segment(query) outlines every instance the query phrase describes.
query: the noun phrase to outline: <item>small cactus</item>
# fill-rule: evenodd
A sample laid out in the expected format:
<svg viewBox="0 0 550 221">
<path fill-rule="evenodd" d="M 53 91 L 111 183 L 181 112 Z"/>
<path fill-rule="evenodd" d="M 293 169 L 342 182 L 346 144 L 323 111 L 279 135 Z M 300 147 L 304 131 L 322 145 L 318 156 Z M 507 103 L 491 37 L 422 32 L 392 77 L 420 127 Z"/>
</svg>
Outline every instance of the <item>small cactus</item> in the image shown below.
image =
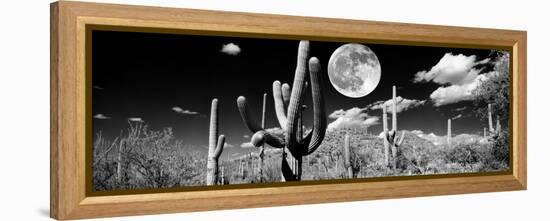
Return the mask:
<svg viewBox="0 0 550 221">
<path fill-rule="evenodd" d="M 350 142 L 350 138 L 349 134 L 346 133 L 346 134 L 344 138 L 344 165 L 346 169 L 347 173 L 347 177 L 350 179 L 353 178 L 353 169 L 351 163 L 351 155 Z"/>
<path fill-rule="evenodd" d="M 282 84 L 278 81 L 273 82 L 273 93 L 275 109 L 278 121 L 282 129 L 282 133 L 278 133 L 273 130 L 266 130 L 256 123 L 247 108 L 247 102 L 245 97 L 241 96 L 237 99 L 237 104 L 243 120 L 249 129 L 254 133 L 251 142 L 254 146 L 259 147 L 265 143 L 276 148 L 284 148 L 281 169 L 284 181 L 296 181 L 301 179 L 302 161 L 302 157 L 310 154 L 316 150 L 323 140 L 326 130 L 327 122 L 324 105 L 324 98 L 322 92 L 322 86 L 320 62 L 316 57 L 309 58 L 309 41 L 301 41 L 299 45 L 297 64 L 292 91 L 288 84 Z M 313 128 L 305 136 L 301 135 L 301 115 L 304 95 L 307 87 L 306 78 L 306 73 L 309 68 L 313 103 L 313 111 L 314 117 Z"/>
<path fill-rule="evenodd" d="M 207 165 L 207 170 L 206 185 L 214 185 L 217 183 L 218 175 L 218 161 L 221 154 L 223 150 L 225 142 L 225 136 L 223 135 L 218 136 L 218 100 L 213 98 L 211 105 L 211 112 L 209 134 L 209 147 Z"/>
</svg>

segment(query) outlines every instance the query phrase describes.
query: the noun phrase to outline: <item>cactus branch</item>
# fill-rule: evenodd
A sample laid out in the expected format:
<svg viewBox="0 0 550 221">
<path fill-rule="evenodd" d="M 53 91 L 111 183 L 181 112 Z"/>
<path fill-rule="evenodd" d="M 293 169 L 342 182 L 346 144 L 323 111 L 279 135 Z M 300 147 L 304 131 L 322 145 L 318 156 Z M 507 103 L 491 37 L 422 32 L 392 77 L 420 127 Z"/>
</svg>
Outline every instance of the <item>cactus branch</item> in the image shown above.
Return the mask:
<svg viewBox="0 0 550 221">
<path fill-rule="evenodd" d="M 310 154 L 316 150 L 321 143 L 324 138 L 326 130 L 327 122 L 325 110 L 324 97 L 322 91 L 322 77 L 320 63 L 317 58 L 312 57 L 309 62 L 310 76 L 312 93 L 314 121 L 312 133 L 312 137 L 309 143 L 308 149 L 306 154 Z"/>
<path fill-rule="evenodd" d="M 287 109 L 290 101 L 290 96 L 291 92 L 290 85 L 286 83 L 284 83 L 281 87 L 283 101 L 285 110 Z"/>
<path fill-rule="evenodd" d="M 251 139 L 251 143 L 256 147 L 259 147 L 266 143 L 273 147 L 278 148 L 283 148 L 285 147 L 285 143 L 282 137 L 278 136 L 277 137 L 274 133 L 270 133 L 269 130 L 260 130 L 253 135 Z"/>
<path fill-rule="evenodd" d="M 280 125 L 283 130 L 286 130 L 287 123 L 286 108 L 287 104 L 285 104 L 283 93 L 282 91 L 285 91 L 281 88 L 281 84 L 278 80 L 273 83 L 273 92 L 274 104 L 276 115 Z M 285 88 L 288 88 L 287 84 L 286 83 L 287 87 Z"/>
<path fill-rule="evenodd" d="M 225 142 L 225 137 L 224 135 L 220 135 L 218 138 L 217 145 L 215 150 L 214 155 L 215 158 L 219 158 L 223 150 Z"/>
<path fill-rule="evenodd" d="M 402 133 L 398 142 L 397 141 L 397 146 L 401 146 L 402 142 L 403 143 L 405 135 L 405 131 L 402 131 Z"/>
<path fill-rule="evenodd" d="M 244 96 L 240 96 L 237 100 L 238 109 L 242 118 L 249 130 L 250 130 L 254 133 L 262 129 L 258 123 L 252 115 L 248 107 L 246 98 Z"/>
</svg>

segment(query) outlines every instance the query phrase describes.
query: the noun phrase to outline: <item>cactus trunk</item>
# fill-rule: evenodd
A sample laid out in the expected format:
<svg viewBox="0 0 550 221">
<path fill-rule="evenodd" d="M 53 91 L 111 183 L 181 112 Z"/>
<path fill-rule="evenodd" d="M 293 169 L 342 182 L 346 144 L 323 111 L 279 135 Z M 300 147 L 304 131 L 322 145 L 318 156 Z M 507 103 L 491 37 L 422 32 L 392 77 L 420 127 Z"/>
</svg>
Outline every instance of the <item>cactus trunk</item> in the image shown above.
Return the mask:
<svg viewBox="0 0 550 221">
<path fill-rule="evenodd" d="M 387 141 L 386 137 L 388 133 L 387 116 L 386 107 L 385 105 L 381 105 L 383 106 L 382 113 L 383 111 L 383 132 L 384 136 L 383 140 L 384 150 L 384 165 L 387 167 L 391 166 L 390 165 L 390 148 L 388 140 Z"/>
<path fill-rule="evenodd" d="M 259 178 L 260 182 L 263 182 L 263 172 L 264 156 L 264 152 L 265 144 L 262 144 L 260 148 L 259 157 Z M 262 109 L 262 113 L 261 128 L 265 129 L 265 121 L 266 107 L 267 93 L 264 93 L 263 96 Z"/>
<path fill-rule="evenodd" d="M 119 145 L 119 147 L 117 155 L 117 182 L 119 185 L 122 184 L 122 152 L 124 148 L 125 144 L 125 139 L 121 139 Z"/>
<path fill-rule="evenodd" d="M 494 133 L 494 131 L 492 119 L 492 105 L 490 104 L 488 104 L 488 115 L 489 131 L 490 133 Z"/>
<path fill-rule="evenodd" d="M 218 136 L 218 100 L 213 98 L 211 105 L 210 127 L 209 130 L 209 147 L 207 163 L 206 185 L 214 185 L 217 183 L 218 173 L 218 161 L 221 154 L 223 150 L 225 142 L 225 136 L 223 135 Z"/>
<path fill-rule="evenodd" d="M 394 133 L 394 137 L 397 138 L 397 119 L 396 96 L 396 86 L 393 86 L 392 89 L 392 130 Z M 392 149 L 392 166 L 393 170 L 395 170 L 397 166 L 397 148 L 398 148 L 395 142 L 393 142 Z"/>
<path fill-rule="evenodd" d="M 449 148 L 453 147 L 452 146 L 451 141 L 452 137 L 451 128 L 451 119 L 448 119 L 447 124 L 448 122 L 447 129 L 447 143 Z"/>
<path fill-rule="evenodd" d="M 350 142 L 350 138 L 348 134 L 346 134 L 344 138 L 344 163 L 346 170 L 347 174 L 347 178 L 352 179 L 353 177 L 353 169 L 351 163 L 351 155 Z"/>
</svg>

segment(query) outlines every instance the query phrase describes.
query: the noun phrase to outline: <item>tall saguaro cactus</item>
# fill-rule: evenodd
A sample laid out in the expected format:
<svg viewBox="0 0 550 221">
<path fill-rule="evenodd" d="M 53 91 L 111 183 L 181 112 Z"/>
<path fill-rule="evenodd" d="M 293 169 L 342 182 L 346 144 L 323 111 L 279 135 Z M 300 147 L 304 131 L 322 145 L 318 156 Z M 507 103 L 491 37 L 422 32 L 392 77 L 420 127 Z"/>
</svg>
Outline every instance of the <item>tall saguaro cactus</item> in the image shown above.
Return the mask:
<svg viewBox="0 0 550 221">
<path fill-rule="evenodd" d="M 350 138 L 349 134 L 346 133 L 345 137 L 344 138 L 344 166 L 345 166 L 348 178 L 353 178 L 353 169 L 351 163 L 351 155 L 350 142 Z"/>
<path fill-rule="evenodd" d="M 218 161 L 221 154 L 223 150 L 225 142 L 225 136 L 223 135 L 218 136 L 218 100 L 213 98 L 211 105 L 210 127 L 209 130 L 209 145 L 207 165 L 207 170 L 206 185 L 214 185 L 217 183 L 218 175 Z"/>
<path fill-rule="evenodd" d="M 386 167 L 390 167 L 390 145 L 387 138 L 386 138 L 388 134 L 387 117 L 387 112 L 385 104 L 383 104 L 382 113 L 383 111 L 383 134 L 384 156 L 384 164 Z"/>
<path fill-rule="evenodd" d="M 283 148 L 283 154 L 281 166 L 282 177 L 284 181 L 296 181 L 301 179 L 302 167 L 302 157 L 313 153 L 321 143 L 324 138 L 326 130 L 327 122 L 322 91 L 322 77 L 320 63 L 318 59 L 314 57 L 309 58 L 309 41 L 300 41 L 298 53 L 297 63 L 292 90 L 288 84 L 282 84 L 278 81 L 273 82 L 273 93 L 275 109 L 278 121 L 282 130 L 271 130 L 260 127 L 251 115 L 247 107 L 247 102 L 245 97 L 241 96 L 237 99 L 237 104 L 243 120 L 249 129 L 254 133 L 251 142 L 254 146 L 259 147 L 265 143 L 276 148 Z M 306 74 L 309 69 L 313 103 L 313 128 L 304 135 L 300 135 L 301 127 L 301 112 L 306 89 Z"/>
<path fill-rule="evenodd" d="M 392 130 L 388 132 L 387 125 L 387 121 L 386 108 L 384 103 L 383 106 L 383 119 L 384 137 L 385 153 L 386 167 L 389 163 L 388 157 L 389 159 L 389 154 L 387 150 L 391 146 L 392 160 L 392 168 L 395 170 L 397 166 L 397 154 L 398 148 L 402 143 L 404 138 L 405 132 L 403 131 L 401 136 L 397 136 L 397 112 L 396 101 L 397 103 L 396 94 L 396 86 L 392 86 Z"/>
<path fill-rule="evenodd" d="M 260 182 L 263 182 L 263 172 L 264 156 L 264 152 L 265 144 L 263 144 L 260 146 L 259 157 L 259 178 Z M 266 107 L 267 93 L 264 93 L 263 96 L 262 109 L 261 128 L 264 129 L 265 129 L 265 121 Z"/>
<path fill-rule="evenodd" d="M 452 146 L 451 142 L 452 140 L 451 125 L 451 119 L 448 119 L 447 124 L 448 124 L 447 127 L 447 144 L 450 149 Z"/>
</svg>

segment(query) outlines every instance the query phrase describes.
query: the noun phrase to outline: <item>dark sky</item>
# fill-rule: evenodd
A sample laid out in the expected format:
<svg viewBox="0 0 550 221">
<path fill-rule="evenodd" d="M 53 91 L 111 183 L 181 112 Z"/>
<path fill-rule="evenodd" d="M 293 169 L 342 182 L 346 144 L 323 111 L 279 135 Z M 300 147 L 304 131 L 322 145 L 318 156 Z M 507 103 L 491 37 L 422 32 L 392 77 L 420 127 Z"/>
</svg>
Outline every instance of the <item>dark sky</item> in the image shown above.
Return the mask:
<svg viewBox="0 0 550 221">
<path fill-rule="evenodd" d="M 219 98 L 220 121 L 220 134 L 226 134 L 228 144 L 235 146 L 224 151 L 224 156 L 251 151 L 240 147 L 241 143 L 250 141 L 243 135 L 252 135 L 241 121 L 236 105 L 237 96 L 244 95 L 249 100 L 253 114 L 260 118 L 262 93 L 268 93 L 266 124 L 268 128 L 278 126 L 274 112 L 271 88 L 274 80 L 292 83 L 296 64 L 298 41 L 224 37 L 100 31 L 94 30 L 92 35 L 92 103 L 93 115 L 101 114 L 109 119 L 93 119 L 94 134 L 102 131 L 103 135 L 112 139 L 127 128 L 127 118 L 140 117 L 154 129 L 159 130 L 165 127 L 172 127 L 176 137 L 192 148 L 205 151 L 208 139 L 210 103 L 213 98 Z M 443 84 L 432 82 L 413 82 L 416 73 L 423 70 L 428 71 L 441 60 L 446 53 L 468 56 L 476 55 L 476 63 L 491 56 L 491 50 L 482 50 L 430 47 L 364 44 L 375 52 L 381 64 L 382 75 L 379 85 L 372 93 L 362 98 L 349 98 L 338 93 L 327 79 L 326 66 L 333 51 L 347 42 L 320 42 L 312 41 L 310 54 L 319 58 L 324 70 L 324 84 L 327 114 L 340 109 L 347 110 L 354 107 L 363 108 L 378 101 L 391 99 L 391 85 L 398 85 L 397 94 L 407 99 L 426 100 L 423 105 L 398 113 L 399 130 L 421 130 L 425 133 L 446 134 L 446 120 L 460 114 L 463 116 L 453 122 L 453 134 L 468 133 L 480 133 L 486 124 L 471 113 L 473 102 L 465 101 L 435 107 L 429 96 L 440 87 L 452 86 L 452 83 Z M 233 55 L 221 52 L 222 46 L 234 42 L 240 49 L 240 53 Z M 199 114 L 180 114 L 171 109 L 176 106 Z M 368 127 L 369 133 L 380 134 L 382 125 Z M 381 110 L 366 110 L 369 116 L 381 116 Z M 483 70 L 480 75 L 492 69 L 479 63 L 476 68 Z M 310 114 L 306 113 L 305 124 L 311 125 Z M 308 105 L 311 101 L 311 93 L 305 99 Z"/>
</svg>

